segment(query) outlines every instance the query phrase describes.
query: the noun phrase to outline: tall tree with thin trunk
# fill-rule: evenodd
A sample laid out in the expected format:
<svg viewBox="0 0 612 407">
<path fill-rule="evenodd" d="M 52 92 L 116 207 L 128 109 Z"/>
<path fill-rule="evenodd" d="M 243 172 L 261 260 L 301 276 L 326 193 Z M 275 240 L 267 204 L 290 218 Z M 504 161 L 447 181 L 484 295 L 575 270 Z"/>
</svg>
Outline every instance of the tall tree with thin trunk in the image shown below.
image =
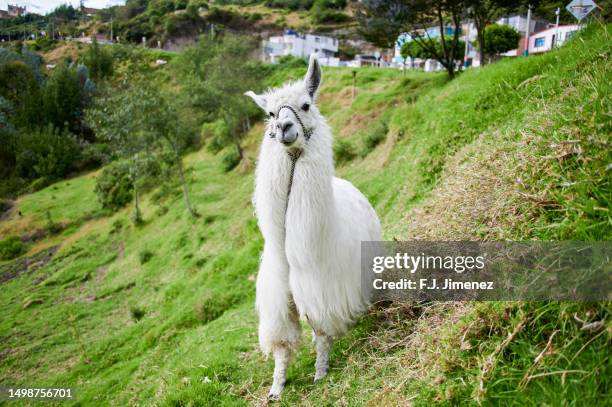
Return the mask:
<svg viewBox="0 0 612 407">
<path fill-rule="evenodd" d="M 134 189 L 134 220 L 140 219 L 138 181 L 143 174 L 144 165 L 148 159 L 156 156 L 164 148 L 169 149 L 183 190 L 183 197 L 186 208 L 192 216 L 197 216 L 197 212 L 190 201 L 189 192 L 181 154 L 188 136 L 181 128 L 176 111 L 165 95 L 161 94 L 155 84 L 143 77 L 134 77 L 126 80 L 126 88 L 113 94 L 98 98 L 96 106 L 88 112 L 88 118 L 95 130 L 97 135 L 111 144 L 117 155 L 128 158 L 130 165 L 130 175 Z"/>
<path fill-rule="evenodd" d="M 478 48 L 480 65 L 483 66 L 486 62 L 486 46 L 485 29 L 488 24 L 492 23 L 495 19 L 499 17 L 504 13 L 517 8 L 525 1 L 509 0 L 471 0 L 467 9 L 468 17 L 473 21 L 477 34 L 476 40 Z"/>
<path fill-rule="evenodd" d="M 388 46 L 394 42 L 399 34 L 404 32 L 409 34 L 412 40 L 422 48 L 433 59 L 437 60 L 446 70 L 449 78 L 454 78 L 456 62 L 459 58 L 458 46 L 461 29 L 461 22 L 466 13 L 467 1 L 461 0 L 363 0 L 358 4 L 356 15 L 361 27 L 361 31 L 367 39 L 380 46 Z M 440 35 L 431 35 L 429 28 L 436 27 Z M 448 28 L 453 32 L 447 35 Z"/>
</svg>

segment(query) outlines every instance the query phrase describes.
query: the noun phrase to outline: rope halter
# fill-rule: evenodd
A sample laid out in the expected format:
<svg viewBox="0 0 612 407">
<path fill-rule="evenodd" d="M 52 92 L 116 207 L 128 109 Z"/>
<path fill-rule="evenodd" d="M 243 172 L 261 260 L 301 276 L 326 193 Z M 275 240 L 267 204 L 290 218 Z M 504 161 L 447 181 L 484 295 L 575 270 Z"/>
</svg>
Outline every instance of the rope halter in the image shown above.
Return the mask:
<svg viewBox="0 0 612 407">
<path fill-rule="evenodd" d="M 280 117 L 280 113 L 282 109 L 288 109 L 293 113 L 301 127 L 306 141 L 308 141 L 312 135 L 313 132 L 312 129 L 308 129 L 304 124 L 299 114 L 298 113 L 292 106 L 288 105 L 284 105 L 280 106 L 277 112 L 276 117 L 278 118 Z M 275 138 L 274 132 L 270 132 L 269 135 L 270 138 Z"/>
</svg>

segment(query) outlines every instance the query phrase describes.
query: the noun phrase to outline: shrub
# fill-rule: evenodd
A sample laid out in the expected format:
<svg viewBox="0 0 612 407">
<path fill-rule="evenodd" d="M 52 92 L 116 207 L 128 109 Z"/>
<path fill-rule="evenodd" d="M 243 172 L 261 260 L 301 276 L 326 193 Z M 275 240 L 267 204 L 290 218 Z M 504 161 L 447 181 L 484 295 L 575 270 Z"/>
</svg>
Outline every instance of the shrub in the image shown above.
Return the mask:
<svg viewBox="0 0 612 407">
<path fill-rule="evenodd" d="M 46 211 L 46 220 L 45 229 L 48 233 L 52 235 L 58 233 L 62 230 L 62 228 L 61 224 L 56 223 L 52 218 L 51 213 L 50 211 Z"/>
<path fill-rule="evenodd" d="M 39 191 L 45 188 L 53 183 L 53 182 L 54 181 L 47 177 L 40 177 L 32 182 L 26 187 L 24 192 L 32 193 L 38 191 Z"/>
<path fill-rule="evenodd" d="M 367 155 L 371 151 L 386 138 L 388 130 L 387 122 L 383 121 L 379 121 L 371 128 L 365 136 L 363 141 L 364 143 L 364 148 L 363 155 Z"/>
<path fill-rule="evenodd" d="M 339 23 L 349 21 L 351 18 L 347 15 L 337 10 L 345 9 L 346 4 L 346 0 L 316 0 L 313 5 L 311 11 L 312 17 L 315 23 Z"/>
<path fill-rule="evenodd" d="M 521 37 L 520 33 L 510 26 L 506 25 L 493 24 L 486 27 L 484 31 L 484 35 L 485 53 L 491 55 L 497 55 L 517 48 Z"/>
<path fill-rule="evenodd" d="M 28 45 L 29 48 L 34 51 L 40 51 L 44 52 L 49 51 L 55 47 L 57 43 L 56 41 L 49 37 L 40 37 L 35 40 L 30 42 Z"/>
<path fill-rule="evenodd" d="M 117 210 L 132 200 L 133 186 L 129 176 L 129 165 L 124 162 L 115 162 L 104 168 L 101 175 L 97 177 L 95 191 L 103 208 Z"/>
<path fill-rule="evenodd" d="M 208 143 L 208 150 L 214 153 L 217 153 L 222 150 L 227 143 L 227 141 L 229 138 L 229 128 L 227 124 L 224 120 L 219 119 L 213 122 L 203 124 L 201 130 L 201 135 L 202 139 L 206 140 L 210 140 Z"/>
<path fill-rule="evenodd" d="M 263 16 L 261 13 L 255 12 L 256 13 L 249 14 L 247 18 L 248 18 L 249 21 L 255 22 L 260 20 L 264 17 Z"/>
<path fill-rule="evenodd" d="M 113 156 L 111 146 L 106 143 L 90 143 L 85 145 L 81 153 L 81 158 L 77 164 L 78 169 L 83 170 L 97 168 L 108 162 Z"/>
<path fill-rule="evenodd" d="M 333 149 L 334 151 L 334 155 L 336 163 L 341 164 L 349 161 L 356 157 L 356 150 L 354 145 L 348 140 L 340 139 L 336 141 Z"/>
<path fill-rule="evenodd" d="M 113 72 L 113 59 L 109 51 L 98 44 L 94 37 L 92 43 L 88 48 L 87 52 L 84 58 L 85 65 L 89 68 L 90 76 L 94 81 L 98 81 L 104 78 L 111 76 Z"/>
<path fill-rule="evenodd" d="M 288 9 L 294 11 L 299 9 L 306 10 L 310 9 L 313 4 L 313 0 L 266 0 L 265 3 L 266 6 L 272 8 Z"/>
<path fill-rule="evenodd" d="M 66 130 L 60 130 L 51 125 L 34 131 L 21 134 L 17 145 L 16 166 L 17 173 L 21 176 L 28 179 L 32 179 L 44 177 L 51 180 L 63 177 L 75 168 L 76 163 L 80 157 L 80 147 L 75 137 Z"/>
<path fill-rule="evenodd" d="M 10 236 L 0 241 L 0 260 L 10 260 L 15 258 L 26 252 L 26 248 L 24 244 L 19 237 L 15 236 Z"/>
<path fill-rule="evenodd" d="M 223 160 L 223 167 L 225 172 L 229 172 L 233 169 L 240 163 L 241 159 L 240 155 L 236 148 L 231 148 L 224 156 L 222 162 Z"/>
<path fill-rule="evenodd" d="M 143 308 L 136 306 L 130 306 L 129 310 L 130 312 L 131 317 L 136 321 L 138 321 L 143 318 L 146 312 Z"/>
<path fill-rule="evenodd" d="M 154 254 L 152 251 L 146 249 L 139 252 L 139 260 L 141 265 L 146 263 L 152 258 Z"/>
<path fill-rule="evenodd" d="M 79 79 L 76 68 L 66 63 L 61 63 L 52 72 L 45 85 L 42 92 L 42 113 L 46 121 L 52 123 L 57 128 L 63 129 L 67 127 L 77 134 L 79 134 L 82 128 L 83 110 L 85 106 L 86 97 L 84 88 Z M 93 74 L 93 70 L 90 67 L 89 71 Z"/>
<path fill-rule="evenodd" d="M 0 199 L 0 216 L 12 208 L 12 204 L 11 201 L 3 199 Z"/>
</svg>

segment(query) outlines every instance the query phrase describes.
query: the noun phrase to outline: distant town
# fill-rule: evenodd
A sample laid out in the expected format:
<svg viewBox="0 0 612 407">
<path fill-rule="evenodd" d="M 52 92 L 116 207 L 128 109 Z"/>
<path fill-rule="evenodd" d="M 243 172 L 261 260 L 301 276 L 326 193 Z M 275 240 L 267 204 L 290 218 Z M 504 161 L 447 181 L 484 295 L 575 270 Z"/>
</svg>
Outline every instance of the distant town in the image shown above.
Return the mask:
<svg viewBox="0 0 612 407">
<path fill-rule="evenodd" d="M 393 48 L 383 48 L 377 47 L 362 39 L 337 38 L 333 36 L 301 31 L 289 28 L 280 35 L 274 35 L 270 33 L 259 33 L 263 39 L 261 45 L 260 60 L 276 64 L 282 57 L 291 56 L 301 58 L 306 58 L 313 53 L 317 54 L 321 65 L 335 67 L 349 67 L 356 68 L 368 66 L 423 70 L 427 72 L 440 71 L 445 69 L 440 61 L 430 58 L 403 58 L 401 50 L 403 45 L 412 41 L 415 34 L 434 40 L 441 38 L 440 27 L 432 26 L 414 33 L 403 33 L 398 36 Z M 516 48 L 499 54 L 500 58 L 542 53 L 562 45 L 583 27 L 579 24 L 561 25 L 537 16 L 529 18 L 524 14 L 513 14 L 499 18 L 495 23 L 499 25 L 511 27 L 521 36 Z M 456 61 L 457 68 L 479 67 L 481 59 L 476 45 L 477 31 L 473 23 L 467 20 L 461 23 L 458 34 L 465 47 L 464 57 Z M 78 37 L 47 30 L 40 30 L 27 34 L 27 39 L 35 39 L 40 36 L 87 43 L 91 43 L 94 37 L 99 44 L 108 44 L 123 42 L 121 36 L 113 36 L 111 27 L 111 33 L 87 35 L 83 32 Z M 33 13 L 27 11 L 25 6 L 9 5 L 7 10 L 0 10 L 0 19 L 11 19 Z M 146 46 L 177 51 L 160 40 L 151 41 L 143 35 L 141 43 Z M 351 59 L 341 56 L 339 52 L 341 41 L 356 52 Z M 102 10 L 82 6 L 81 10 L 86 18 L 92 18 Z M 448 23 L 444 31 L 444 36 L 453 36 L 456 28 Z M 8 38 L 1 37 L 3 42 L 11 39 L 9 31 Z"/>
</svg>

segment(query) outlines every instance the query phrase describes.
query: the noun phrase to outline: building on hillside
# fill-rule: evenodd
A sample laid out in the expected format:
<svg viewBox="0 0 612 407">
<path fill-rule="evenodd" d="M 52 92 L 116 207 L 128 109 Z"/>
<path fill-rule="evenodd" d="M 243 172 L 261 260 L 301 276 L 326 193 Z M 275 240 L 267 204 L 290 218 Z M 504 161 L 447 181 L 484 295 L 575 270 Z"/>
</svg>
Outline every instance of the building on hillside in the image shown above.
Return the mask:
<svg viewBox="0 0 612 407">
<path fill-rule="evenodd" d="M 281 36 L 273 36 L 263 42 L 263 60 L 274 63 L 281 57 L 290 55 L 301 58 L 306 58 L 313 53 L 317 54 L 322 65 L 339 66 L 339 58 L 335 57 L 338 51 L 338 40 L 335 38 L 312 34 L 302 34 L 292 30 L 288 30 Z"/>
<path fill-rule="evenodd" d="M 583 27 L 577 24 L 573 25 L 565 25 L 557 27 L 553 27 L 531 34 L 529 41 L 528 54 L 547 52 L 556 47 L 563 45 L 568 40 Z"/>
<path fill-rule="evenodd" d="M 553 48 L 553 41 L 561 45 L 575 32 L 581 28 L 577 25 L 559 26 L 559 42 L 555 37 L 556 30 L 554 26 L 544 19 L 533 16 L 527 28 L 527 16 L 518 14 L 503 17 L 497 20 L 496 24 L 511 26 L 520 33 L 521 37 L 517 48 L 501 55 L 503 56 L 519 56 L 524 53 L 526 45 L 525 39 L 529 31 L 529 53 L 545 52 Z M 467 45 L 464 60 L 465 66 L 478 67 L 480 59 L 476 43 L 477 33 L 473 23 L 467 21 L 461 24 L 460 31 L 461 39 Z M 442 70 L 441 64 L 436 61 L 423 61 L 418 60 L 406 61 L 406 67 L 413 69 L 424 69 L 428 71 Z M 397 66 L 403 66 L 404 61 L 401 55 L 401 46 L 408 41 L 413 41 L 409 33 L 399 35 L 395 45 L 395 55 L 392 62 Z M 422 31 L 432 38 L 439 37 L 440 30 L 433 27 Z M 454 31 L 452 26 L 447 26 L 445 35 L 453 35 Z"/>
<path fill-rule="evenodd" d="M 100 11 L 100 9 L 89 7 L 84 7 L 83 6 L 82 11 L 87 17 L 92 17 Z"/>
<path fill-rule="evenodd" d="M 523 54 L 525 47 L 525 38 L 527 34 L 527 16 L 518 14 L 503 17 L 497 20 L 495 24 L 511 26 L 522 35 L 517 48 L 501 55 L 505 56 L 519 56 Z M 474 24 L 467 21 L 464 25 L 464 31 L 468 36 L 462 38 L 463 42 L 467 40 L 467 51 L 465 57 L 465 65 L 469 67 L 478 67 L 480 63 L 479 53 L 475 42 L 477 38 L 477 32 Z M 543 19 L 532 16 L 529 26 L 529 31 L 530 37 L 535 32 L 546 28 L 551 24 Z"/>
<path fill-rule="evenodd" d="M 340 66 L 354 67 L 352 68 L 367 67 L 381 67 L 386 66 L 385 61 L 381 57 L 380 53 L 378 52 L 372 54 L 359 54 L 355 56 L 353 60 L 347 61 L 342 61 Z"/>
<path fill-rule="evenodd" d="M 0 10 L 0 18 L 2 19 L 6 19 L 18 17 L 26 14 L 26 8 L 25 6 L 21 6 L 8 4 L 8 10 Z"/>
<path fill-rule="evenodd" d="M 26 7 L 24 6 L 21 7 L 17 5 L 10 5 L 9 3 L 8 8 L 8 13 L 10 17 L 18 17 L 26 14 Z"/>
<path fill-rule="evenodd" d="M 519 15 L 514 15 L 500 18 L 496 23 L 502 25 L 507 25 L 512 27 L 520 33 L 521 37 L 518 48 L 501 55 L 506 56 L 518 56 L 523 55 L 525 48 L 525 39 L 527 35 L 527 16 Z M 532 15 L 531 22 L 530 20 L 529 35 L 531 36 L 536 32 L 543 30 L 549 27 L 550 23 L 545 20 Z"/>
<path fill-rule="evenodd" d="M 401 48 L 405 43 L 413 40 L 410 33 L 401 33 L 395 42 L 394 49 L 394 56 L 391 62 L 395 65 L 400 66 L 404 64 L 404 59 L 401 55 Z M 430 27 L 423 30 L 419 30 L 419 35 L 426 38 L 432 38 L 432 39 L 440 37 L 440 27 Z M 451 25 L 446 25 L 444 32 L 445 37 L 448 36 L 453 36 L 455 33 L 455 28 Z M 459 27 L 459 36 L 462 33 L 463 27 Z"/>
</svg>

